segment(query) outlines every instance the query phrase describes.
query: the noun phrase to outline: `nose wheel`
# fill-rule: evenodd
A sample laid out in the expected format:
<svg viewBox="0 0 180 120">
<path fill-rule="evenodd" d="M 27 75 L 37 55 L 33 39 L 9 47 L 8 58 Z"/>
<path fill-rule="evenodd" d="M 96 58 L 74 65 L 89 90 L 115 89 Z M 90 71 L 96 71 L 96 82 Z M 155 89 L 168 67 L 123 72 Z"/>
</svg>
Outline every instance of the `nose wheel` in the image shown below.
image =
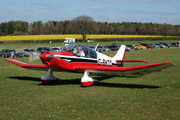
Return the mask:
<svg viewBox="0 0 180 120">
<path fill-rule="evenodd" d="M 44 84 L 48 84 L 54 82 L 58 80 L 58 78 L 54 77 L 53 74 L 53 70 L 51 69 L 49 69 L 48 74 L 41 76 L 41 83 Z"/>
</svg>

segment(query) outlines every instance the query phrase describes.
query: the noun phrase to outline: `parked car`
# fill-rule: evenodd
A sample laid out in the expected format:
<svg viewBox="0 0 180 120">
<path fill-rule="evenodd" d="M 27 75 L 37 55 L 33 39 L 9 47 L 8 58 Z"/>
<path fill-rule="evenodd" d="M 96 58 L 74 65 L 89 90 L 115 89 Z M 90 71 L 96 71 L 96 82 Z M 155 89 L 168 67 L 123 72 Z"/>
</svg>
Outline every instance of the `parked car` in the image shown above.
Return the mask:
<svg viewBox="0 0 180 120">
<path fill-rule="evenodd" d="M 10 56 L 14 58 L 21 57 L 23 57 L 23 53 L 20 53 L 14 49 L 4 49 L 0 51 L 0 56 L 3 58 L 9 58 Z"/>
<path fill-rule="evenodd" d="M 116 45 L 115 50 L 120 50 L 118 49 L 122 46 L 120 45 Z M 126 46 L 126 51 L 129 51 L 130 53 L 130 49 L 132 49 Z"/>
<path fill-rule="evenodd" d="M 29 54 L 33 55 L 37 55 L 36 56 L 40 55 L 40 52 L 36 51 L 35 49 L 29 48 L 25 48 L 25 50 L 24 48 L 22 52 L 25 57 L 27 57 L 31 55 Z"/>
<path fill-rule="evenodd" d="M 136 50 L 138 49 L 138 48 L 132 45 L 125 45 L 131 49 Z"/>
<path fill-rule="evenodd" d="M 47 51 L 55 51 L 48 47 L 40 47 L 36 50 L 41 53 L 41 54 L 46 52 Z"/>
<path fill-rule="evenodd" d="M 126 51 L 130 52 L 131 48 L 130 47 L 126 47 Z"/>
<path fill-rule="evenodd" d="M 177 43 L 170 43 L 170 46 L 173 47 L 177 47 Z"/>
<path fill-rule="evenodd" d="M 177 43 L 177 47 L 180 47 L 180 41 L 175 42 Z"/>
<path fill-rule="evenodd" d="M 98 46 L 97 48 L 99 49 L 103 49 L 101 51 L 103 52 L 108 51 L 108 52 L 112 50 L 110 49 L 105 46 Z"/>
<path fill-rule="evenodd" d="M 93 43 L 95 41 L 91 40 L 87 40 L 87 43 Z"/>
<path fill-rule="evenodd" d="M 136 44 L 132 45 L 138 48 L 138 50 L 143 49 L 147 49 L 147 48 L 143 46 L 138 44 Z"/>
<path fill-rule="evenodd" d="M 95 47 L 93 46 L 88 46 L 92 49 L 95 50 Z"/>
<path fill-rule="evenodd" d="M 158 43 L 154 44 L 160 46 L 160 48 L 164 48 L 166 47 L 162 44 Z"/>
<path fill-rule="evenodd" d="M 151 45 L 155 48 L 161 48 L 159 47 L 161 46 L 150 43 L 150 45 Z"/>
<path fill-rule="evenodd" d="M 52 47 L 52 50 L 57 51 L 61 51 L 62 48 L 60 47 Z"/>
<path fill-rule="evenodd" d="M 148 49 L 153 49 L 153 46 L 149 44 L 145 43 L 140 43 L 141 45 L 146 47 Z"/>
<path fill-rule="evenodd" d="M 106 50 L 104 51 L 110 52 L 111 50 L 111 49 L 105 46 L 101 46 Z"/>
<path fill-rule="evenodd" d="M 119 50 L 120 46 L 121 45 L 116 45 L 116 43 L 114 43 L 111 45 L 111 49 L 112 51 Z"/>
<path fill-rule="evenodd" d="M 110 45 L 105 46 L 111 50 L 112 46 Z"/>
<path fill-rule="evenodd" d="M 97 49 L 102 49 L 100 51 L 102 52 L 107 51 L 102 47 L 104 46 L 97 46 Z"/>
<path fill-rule="evenodd" d="M 169 48 L 170 46 L 171 45 L 164 42 L 161 42 L 159 43 L 164 45 L 164 46 Z"/>
<path fill-rule="evenodd" d="M 97 48 L 96 51 L 101 52 L 102 52 L 102 49 L 101 48 Z M 92 49 L 95 50 L 95 46 L 88 46 Z"/>
</svg>

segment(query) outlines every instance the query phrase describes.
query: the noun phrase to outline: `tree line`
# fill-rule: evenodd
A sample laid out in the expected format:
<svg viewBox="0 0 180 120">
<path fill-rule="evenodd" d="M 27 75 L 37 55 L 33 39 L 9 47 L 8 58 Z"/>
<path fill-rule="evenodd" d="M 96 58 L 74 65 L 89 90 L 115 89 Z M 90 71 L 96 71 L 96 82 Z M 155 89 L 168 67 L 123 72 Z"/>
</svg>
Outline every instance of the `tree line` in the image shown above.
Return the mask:
<svg viewBox="0 0 180 120">
<path fill-rule="evenodd" d="M 84 39 L 86 33 L 87 34 L 107 34 L 128 35 L 152 35 L 173 36 L 180 36 L 180 25 L 174 25 L 163 23 L 165 24 L 150 23 L 130 22 L 121 22 L 114 23 L 102 22 L 98 22 L 94 21 L 91 17 L 87 16 L 79 16 L 79 17 L 72 19 L 74 20 L 56 21 L 49 21 L 45 23 L 41 23 L 43 22 L 41 21 L 34 22 L 29 24 L 28 22 L 24 21 L 14 21 L 4 22 L 0 24 L 0 36 L 13 35 L 39 35 L 60 34 L 82 34 Z"/>
</svg>

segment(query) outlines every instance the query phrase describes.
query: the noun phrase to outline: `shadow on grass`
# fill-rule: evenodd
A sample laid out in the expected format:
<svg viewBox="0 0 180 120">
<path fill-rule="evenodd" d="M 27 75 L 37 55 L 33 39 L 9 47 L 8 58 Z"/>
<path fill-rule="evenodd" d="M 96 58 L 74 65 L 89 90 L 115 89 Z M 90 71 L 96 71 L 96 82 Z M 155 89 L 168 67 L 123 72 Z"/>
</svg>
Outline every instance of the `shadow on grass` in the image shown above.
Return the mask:
<svg viewBox="0 0 180 120">
<path fill-rule="evenodd" d="M 22 80 L 31 81 L 35 81 L 40 82 L 42 80 L 40 78 L 32 77 L 22 77 L 18 76 L 14 76 L 12 77 L 8 77 L 8 78 Z"/>
<path fill-rule="evenodd" d="M 161 88 L 161 86 L 147 85 L 135 84 L 115 83 L 101 82 L 99 82 L 91 86 L 97 86 L 108 87 L 123 88 L 132 88 L 145 89 L 143 88 L 152 89 Z M 81 83 L 81 79 L 79 78 L 75 79 L 71 79 L 63 80 L 59 79 L 58 81 L 48 84 L 37 84 L 40 86 L 50 86 L 65 85 L 73 84 L 80 85 L 82 88 Z M 16 76 L 12 77 L 8 77 L 8 78 L 21 80 L 31 81 L 34 81 L 41 82 L 40 78 L 32 77 L 23 77 Z M 104 77 L 94 77 L 94 78 L 99 80 L 97 81 L 101 81 L 107 79 L 112 78 L 112 76 L 103 76 Z M 138 78 L 135 76 L 125 76 L 128 78 Z M 113 77 L 117 77 L 115 76 L 113 76 Z M 122 76 L 117 76 L 119 77 L 120 77 Z"/>
<path fill-rule="evenodd" d="M 114 83 L 100 82 L 98 82 L 98 83 L 93 86 L 97 86 L 109 87 L 122 88 L 134 88 L 143 89 L 147 88 L 148 89 L 152 89 L 161 88 L 161 86 L 148 85 L 134 84 L 128 84 Z"/>
</svg>

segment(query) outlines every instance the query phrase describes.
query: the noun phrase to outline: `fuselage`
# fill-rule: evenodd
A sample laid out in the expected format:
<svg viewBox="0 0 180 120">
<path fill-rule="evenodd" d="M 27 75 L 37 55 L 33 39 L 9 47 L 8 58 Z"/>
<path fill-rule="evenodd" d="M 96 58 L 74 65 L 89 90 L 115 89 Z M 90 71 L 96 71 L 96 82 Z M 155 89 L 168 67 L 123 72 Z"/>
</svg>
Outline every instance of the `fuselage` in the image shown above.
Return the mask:
<svg viewBox="0 0 180 120">
<path fill-rule="evenodd" d="M 110 60 L 108 61 L 104 59 L 103 58 L 104 62 L 99 62 L 99 59 L 97 58 L 80 57 L 79 57 L 69 52 L 65 51 L 49 51 L 47 52 L 46 52 L 40 55 L 41 60 L 43 64 L 47 65 L 50 68 L 55 70 L 66 71 L 79 72 L 83 72 L 85 71 L 77 70 L 75 69 L 83 66 L 94 66 L 98 67 L 98 66 L 115 67 L 119 67 L 115 64 L 109 63 L 107 63 L 111 61 Z M 48 58 L 48 55 L 49 57 L 50 55 L 54 57 Z"/>
</svg>

